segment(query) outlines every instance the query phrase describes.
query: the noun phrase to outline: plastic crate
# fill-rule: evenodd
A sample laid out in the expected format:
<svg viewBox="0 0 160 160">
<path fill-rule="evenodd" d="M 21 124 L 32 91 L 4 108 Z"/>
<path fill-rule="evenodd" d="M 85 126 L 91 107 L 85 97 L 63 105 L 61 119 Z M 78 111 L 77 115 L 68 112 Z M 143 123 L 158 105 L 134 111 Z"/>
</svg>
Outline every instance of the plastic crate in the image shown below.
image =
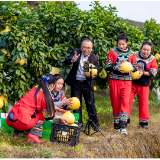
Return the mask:
<svg viewBox="0 0 160 160">
<path fill-rule="evenodd" d="M 42 138 L 46 138 L 50 139 L 51 135 L 52 126 L 52 122 L 57 121 L 55 120 L 52 120 L 48 121 L 44 121 L 43 126 L 42 134 Z M 73 114 L 75 117 L 75 122 L 78 122 L 79 118 L 79 113 L 73 113 Z"/>
<path fill-rule="evenodd" d="M 72 126 L 68 125 L 60 124 L 59 120 L 55 120 L 57 121 L 53 122 L 52 126 L 51 137 L 50 139 L 53 143 L 54 142 L 58 141 L 57 142 L 67 143 L 71 145 L 71 146 L 75 146 L 77 145 L 79 141 L 79 137 L 81 132 L 81 127 L 78 122 L 75 122 L 75 124 L 79 125 L 77 126 Z"/>
</svg>

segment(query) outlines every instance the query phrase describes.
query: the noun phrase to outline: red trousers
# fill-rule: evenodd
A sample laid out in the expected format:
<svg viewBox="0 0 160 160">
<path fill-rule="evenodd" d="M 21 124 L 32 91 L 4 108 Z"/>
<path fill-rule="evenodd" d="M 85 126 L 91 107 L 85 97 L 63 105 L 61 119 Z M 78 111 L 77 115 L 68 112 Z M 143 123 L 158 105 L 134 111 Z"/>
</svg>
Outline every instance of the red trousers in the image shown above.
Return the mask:
<svg viewBox="0 0 160 160">
<path fill-rule="evenodd" d="M 15 129 L 20 131 L 24 131 L 30 129 L 36 125 L 39 120 L 43 120 L 42 121 L 44 120 L 43 113 L 44 112 L 41 112 L 36 114 L 36 118 L 33 118 L 29 120 L 31 122 L 29 124 L 31 125 L 27 125 L 18 120 L 14 122 L 9 121 L 8 116 L 6 120 L 7 125 Z"/>
<path fill-rule="evenodd" d="M 118 123 L 119 120 L 127 121 L 128 117 L 129 107 L 129 101 L 131 90 L 132 81 L 127 81 L 111 79 L 109 80 L 110 96 L 111 104 L 113 109 L 114 123 Z"/>
<path fill-rule="evenodd" d="M 134 84 L 132 84 L 132 87 L 131 92 L 129 106 L 130 104 L 129 111 L 129 115 L 130 115 L 132 107 L 134 97 L 137 92 L 137 94 L 139 105 L 139 120 L 141 121 L 148 122 L 149 116 L 149 109 L 148 105 L 149 95 L 149 86 L 142 86 Z"/>
</svg>

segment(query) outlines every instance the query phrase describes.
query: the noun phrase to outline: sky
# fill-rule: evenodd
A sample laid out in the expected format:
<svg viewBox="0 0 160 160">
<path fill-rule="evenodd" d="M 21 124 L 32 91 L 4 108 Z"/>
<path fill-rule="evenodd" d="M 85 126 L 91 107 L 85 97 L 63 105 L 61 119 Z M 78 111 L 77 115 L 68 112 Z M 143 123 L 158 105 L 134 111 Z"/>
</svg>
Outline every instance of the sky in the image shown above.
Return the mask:
<svg viewBox="0 0 160 160">
<path fill-rule="evenodd" d="M 143 1 L 145 0 L 137 1 L 130 1 L 132 0 L 124 1 L 116 0 L 110 1 L 106 0 L 108 1 L 100 1 L 101 6 L 106 6 L 108 7 L 110 3 L 112 7 L 116 7 L 118 12 L 117 13 L 118 17 L 122 17 L 123 19 L 127 19 L 136 21 L 141 22 L 146 22 L 144 21 L 149 20 L 152 18 L 156 20 L 156 23 L 160 24 L 160 1 Z M 95 1 L 78 1 L 76 0 L 75 2 L 80 5 L 77 6 L 83 11 L 85 10 L 89 10 L 93 8 L 88 4 L 92 4 L 90 3 Z"/>
</svg>

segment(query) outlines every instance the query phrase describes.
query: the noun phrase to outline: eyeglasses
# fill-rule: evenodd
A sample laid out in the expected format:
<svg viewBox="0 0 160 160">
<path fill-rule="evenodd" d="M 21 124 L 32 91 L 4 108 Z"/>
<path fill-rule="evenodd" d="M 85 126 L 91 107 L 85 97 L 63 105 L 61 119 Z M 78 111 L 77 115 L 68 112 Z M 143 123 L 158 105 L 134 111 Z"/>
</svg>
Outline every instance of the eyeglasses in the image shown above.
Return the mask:
<svg viewBox="0 0 160 160">
<path fill-rule="evenodd" d="M 83 50 L 91 50 L 93 48 L 91 47 L 82 47 Z"/>
</svg>

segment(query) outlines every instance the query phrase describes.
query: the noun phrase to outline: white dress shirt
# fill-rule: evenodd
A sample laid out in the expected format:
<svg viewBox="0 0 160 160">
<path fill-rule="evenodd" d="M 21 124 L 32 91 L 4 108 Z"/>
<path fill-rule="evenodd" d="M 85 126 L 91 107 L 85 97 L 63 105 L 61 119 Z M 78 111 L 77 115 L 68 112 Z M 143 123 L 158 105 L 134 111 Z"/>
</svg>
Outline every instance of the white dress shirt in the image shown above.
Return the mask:
<svg viewBox="0 0 160 160">
<path fill-rule="evenodd" d="M 84 63 L 85 61 L 89 61 L 88 60 L 89 55 L 85 57 L 84 56 L 82 52 L 80 59 L 80 62 L 78 68 L 78 70 L 76 76 L 76 80 L 86 80 L 86 77 L 84 73 L 84 67 L 83 69 Z"/>
</svg>

